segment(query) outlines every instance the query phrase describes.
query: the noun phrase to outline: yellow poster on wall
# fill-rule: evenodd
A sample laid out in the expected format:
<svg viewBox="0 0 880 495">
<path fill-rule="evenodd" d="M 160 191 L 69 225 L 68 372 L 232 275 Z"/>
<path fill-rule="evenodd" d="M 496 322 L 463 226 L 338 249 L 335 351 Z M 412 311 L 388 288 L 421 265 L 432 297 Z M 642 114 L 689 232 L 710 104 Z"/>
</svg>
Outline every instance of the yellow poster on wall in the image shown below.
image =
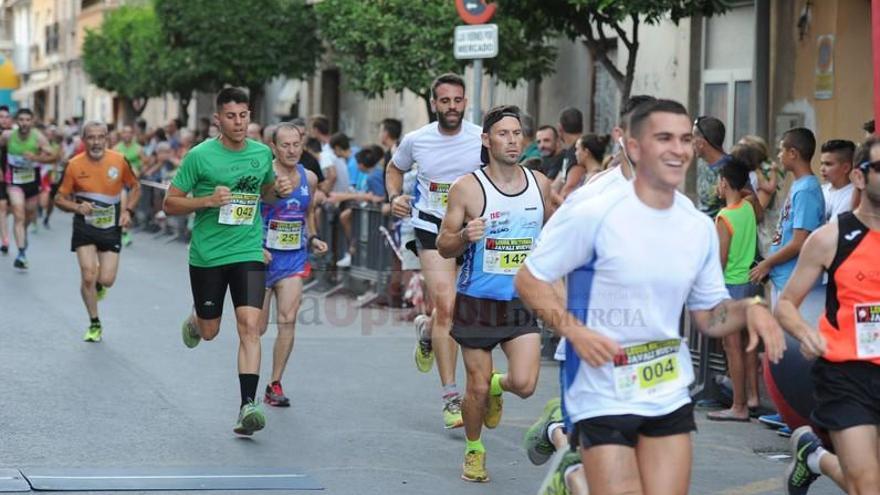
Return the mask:
<svg viewBox="0 0 880 495">
<path fill-rule="evenodd" d="M 820 35 L 817 39 L 817 52 L 816 73 L 815 90 L 814 97 L 817 99 L 829 99 L 833 98 L 834 86 L 834 35 Z"/>
</svg>

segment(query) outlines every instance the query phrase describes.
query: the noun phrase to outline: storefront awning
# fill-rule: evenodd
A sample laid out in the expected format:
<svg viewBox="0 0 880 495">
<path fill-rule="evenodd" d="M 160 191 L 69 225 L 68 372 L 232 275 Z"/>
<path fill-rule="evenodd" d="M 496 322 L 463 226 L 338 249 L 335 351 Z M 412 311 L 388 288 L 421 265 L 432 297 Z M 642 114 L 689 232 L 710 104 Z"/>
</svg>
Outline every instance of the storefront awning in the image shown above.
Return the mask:
<svg viewBox="0 0 880 495">
<path fill-rule="evenodd" d="M 13 91 L 12 96 L 13 100 L 22 101 L 28 98 L 32 94 L 38 91 L 46 89 L 62 82 L 62 78 L 59 73 L 37 81 L 32 80 L 17 90 Z"/>
</svg>

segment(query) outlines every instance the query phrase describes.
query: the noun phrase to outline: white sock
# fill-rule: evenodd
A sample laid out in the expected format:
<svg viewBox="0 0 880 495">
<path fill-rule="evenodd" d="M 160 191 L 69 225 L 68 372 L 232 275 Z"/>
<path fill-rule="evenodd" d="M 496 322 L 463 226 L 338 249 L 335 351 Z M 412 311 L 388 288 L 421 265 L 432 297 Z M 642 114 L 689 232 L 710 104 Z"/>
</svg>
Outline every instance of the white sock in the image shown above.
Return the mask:
<svg viewBox="0 0 880 495">
<path fill-rule="evenodd" d="M 820 467 L 820 461 L 822 456 L 828 453 L 824 448 L 820 447 L 815 451 L 807 456 L 806 463 L 810 471 L 816 474 L 822 474 Z"/>
<path fill-rule="evenodd" d="M 564 427 L 564 424 L 560 422 L 553 422 L 555 423 L 550 423 L 547 427 L 547 438 L 551 440 L 551 444 L 552 442 L 553 434 L 556 430 Z"/>
</svg>

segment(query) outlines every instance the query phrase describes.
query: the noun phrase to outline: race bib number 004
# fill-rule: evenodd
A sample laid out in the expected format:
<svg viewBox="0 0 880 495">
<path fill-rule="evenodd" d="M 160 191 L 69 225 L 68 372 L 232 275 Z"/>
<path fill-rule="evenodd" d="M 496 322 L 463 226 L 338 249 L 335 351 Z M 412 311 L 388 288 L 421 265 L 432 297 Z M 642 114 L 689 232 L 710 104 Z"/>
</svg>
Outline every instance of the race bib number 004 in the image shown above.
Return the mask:
<svg viewBox="0 0 880 495">
<path fill-rule="evenodd" d="M 486 273 L 506 275 L 515 275 L 518 270 L 523 264 L 532 249 L 534 239 L 530 238 L 491 238 L 487 237 L 484 241 L 483 272 Z"/>
<path fill-rule="evenodd" d="M 232 197 L 231 202 L 219 208 L 219 223 L 226 225 L 252 225 L 257 213 L 259 198 L 259 194 L 237 193 L 232 193 Z"/>
<path fill-rule="evenodd" d="M 857 351 L 857 354 L 860 359 L 871 359 L 880 357 L 880 302 L 872 302 L 874 303 L 856 304 L 854 308 Z"/>
<path fill-rule="evenodd" d="M 282 250 L 297 250 L 301 248 L 302 228 L 302 221 L 290 221 L 270 220 L 267 233 L 267 247 L 271 249 Z"/>
<path fill-rule="evenodd" d="M 686 386 L 685 376 L 682 372 L 679 360 L 679 352 L 681 345 L 681 339 L 672 339 L 661 341 L 656 341 L 624 348 L 614 361 L 613 378 L 617 397 L 622 400 L 646 400 L 660 393 Z"/>
<path fill-rule="evenodd" d="M 448 203 L 448 192 L 451 185 L 450 183 L 438 183 L 432 182 L 429 184 L 428 199 L 428 205 L 431 210 L 445 211 Z"/>
<path fill-rule="evenodd" d="M 108 229 L 116 226 L 116 207 L 111 205 L 112 206 L 103 207 L 93 206 L 91 214 L 84 217 L 87 224 L 93 227 L 101 229 Z"/>
</svg>

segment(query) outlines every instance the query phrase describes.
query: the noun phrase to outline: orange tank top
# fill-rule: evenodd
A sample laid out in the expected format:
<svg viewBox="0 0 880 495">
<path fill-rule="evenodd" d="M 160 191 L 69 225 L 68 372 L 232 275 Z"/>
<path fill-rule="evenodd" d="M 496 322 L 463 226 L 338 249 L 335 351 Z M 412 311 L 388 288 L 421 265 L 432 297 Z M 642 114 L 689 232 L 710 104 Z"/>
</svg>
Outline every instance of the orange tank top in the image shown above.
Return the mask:
<svg viewBox="0 0 880 495">
<path fill-rule="evenodd" d="M 871 231 L 853 213 L 843 213 L 838 218 L 839 233 L 836 256 L 828 270 L 828 282 L 825 312 L 819 322 L 819 329 L 828 344 L 824 358 L 832 362 L 863 361 L 880 365 L 880 231 Z"/>
</svg>

